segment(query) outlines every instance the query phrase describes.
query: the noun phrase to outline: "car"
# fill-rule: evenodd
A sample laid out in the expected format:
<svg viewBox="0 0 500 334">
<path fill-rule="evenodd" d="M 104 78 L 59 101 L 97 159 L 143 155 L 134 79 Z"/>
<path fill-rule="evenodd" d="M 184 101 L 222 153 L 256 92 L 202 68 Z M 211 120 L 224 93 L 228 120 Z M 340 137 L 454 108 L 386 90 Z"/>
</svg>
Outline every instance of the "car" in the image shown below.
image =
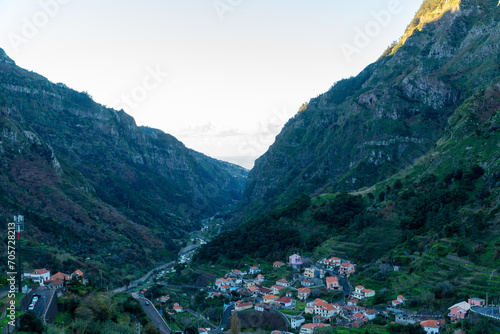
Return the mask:
<svg viewBox="0 0 500 334">
<path fill-rule="evenodd" d="M 151 305 L 150 304 L 150 303 L 146 301 L 145 304 L 147 306 Z"/>
<path fill-rule="evenodd" d="M 29 305 L 28 310 L 34 310 L 35 303 L 34 305 L 33 303 Z"/>
<path fill-rule="evenodd" d="M 39 298 L 38 296 L 34 296 L 32 299 L 33 302 L 37 302 Z"/>
</svg>

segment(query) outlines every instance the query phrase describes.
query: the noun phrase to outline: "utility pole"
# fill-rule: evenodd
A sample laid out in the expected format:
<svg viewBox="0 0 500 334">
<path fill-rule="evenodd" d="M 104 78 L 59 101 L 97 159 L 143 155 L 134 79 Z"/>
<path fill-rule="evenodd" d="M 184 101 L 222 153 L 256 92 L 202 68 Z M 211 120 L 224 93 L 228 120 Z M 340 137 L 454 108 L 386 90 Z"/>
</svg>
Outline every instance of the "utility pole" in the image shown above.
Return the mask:
<svg viewBox="0 0 500 334">
<path fill-rule="evenodd" d="M 14 216 L 15 230 L 17 232 L 18 238 L 18 250 L 17 254 L 18 260 L 18 270 L 17 274 L 18 278 L 18 292 L 22 294 L 22 280 L 21 282 L 22 275 L 21 250 L 21 232 L 24 232 L 24 216 L 18 215 L 20 216 Z"/>
</svg>

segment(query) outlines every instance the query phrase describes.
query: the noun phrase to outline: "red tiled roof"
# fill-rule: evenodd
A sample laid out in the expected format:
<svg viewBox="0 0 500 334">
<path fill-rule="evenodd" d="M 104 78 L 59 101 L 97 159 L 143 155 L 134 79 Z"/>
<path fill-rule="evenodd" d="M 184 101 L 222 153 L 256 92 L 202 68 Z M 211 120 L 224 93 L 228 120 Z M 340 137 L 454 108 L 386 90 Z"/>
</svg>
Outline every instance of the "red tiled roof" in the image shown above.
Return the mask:
<svg viewBox="0 0 500 334">
<path fill-rule="evenodd" d="M 282 297 L 278 299 L 277 298 L 276 302 L 283 303 L 288 304 L 286 303 L 291 303 L 292 301 L 292 299 L 288 297 Z"/>
<path fill-rule="evenodd" d="M 338 282 L 338 278 L 334 276 L 329 276 L 331 277 L 327 277 L 326 280 L 328 282 Z"/>
<path fill-rule="evenodd" d="M 298 292 L 303 293 L 309 293 L 312 291 L 308 288 L 298 288 L 298 290 L 297 288 Z"/>
<path fill-rule="evenodd" d="M 440 320 L 429 320 L 423 321 L 419 324 L 423 327 L 434 328 L 441 328 L 439 327 L 445 323 L 446 322 L 442 319 Z"/>
</svg>

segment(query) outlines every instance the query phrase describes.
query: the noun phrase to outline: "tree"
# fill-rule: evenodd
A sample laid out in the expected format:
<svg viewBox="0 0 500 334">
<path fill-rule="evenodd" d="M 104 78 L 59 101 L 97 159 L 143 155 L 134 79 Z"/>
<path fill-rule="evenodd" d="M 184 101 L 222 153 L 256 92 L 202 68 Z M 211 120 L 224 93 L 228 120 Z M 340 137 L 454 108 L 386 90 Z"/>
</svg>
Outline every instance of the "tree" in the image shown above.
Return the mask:
<svg viewBox="0 0 500 334">
<path fill-rule="evenodd" d="M 19 324 L 20 324 L 19 330 L 22 331 L 27 332 L 31 332 L 42 333 L 44 330 L 44 326 L 42 321 L 39 316 L 35 312 L 30 310 L 25 313 L 21 315 Z"/>
<path fill-rule="evenodd" d="M 157 329 L 153 323 L 148 323 L 144 328 L 143 334 L 161 334 L 160 330 Z"/>
<path fill-rule="evenodd" d="M 241 330 L 241 325 L 240 321 L 236 312 L 235 312 L 232 317 L 231 320 L 231 333 L 234 334 L 239 334 Z"/>
</svg>

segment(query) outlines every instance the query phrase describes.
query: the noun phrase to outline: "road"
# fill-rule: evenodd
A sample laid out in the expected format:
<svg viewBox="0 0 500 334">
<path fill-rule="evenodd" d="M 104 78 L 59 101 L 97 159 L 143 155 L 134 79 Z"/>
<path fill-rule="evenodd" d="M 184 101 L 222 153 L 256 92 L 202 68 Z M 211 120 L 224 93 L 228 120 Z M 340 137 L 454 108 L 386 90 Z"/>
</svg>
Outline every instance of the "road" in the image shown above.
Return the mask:
<svg viewBox="0 0 500 334">
<path fill-rule="evenodd" d="M 39 289 L 34 292 L 34 295 L 38 295 L 40 296 L 34 308 L 34 311 L 41 317 L 43 317 L 44 311 L 48 304 L 50 298 L 51 292 L 50 290 L 45 290 Z"/>
<path fill-rule="evenodd" d="M 229 318 L 231 314 L 231 312 L 234 308 L 234 305 L 230 305 L 225 309 L 222 317 L 220 326 L 217 328 L 208 332 L 211 334 L 215 334 L 222 333 L 228 327 L 227 324 Z"/>
<path fill-rule="evenodd" d="M 472 310 L 473 312 L 481 314 L 481 315 L 500 320 L 500 311 L 498 306 L 494 306 L 496 307 L 473 307 Z"/>
<path fill-rule="evenodd" d="M 159 329 L 162 334 L 168 334 L 171 332 L 170 329 L 164 320 L 159 314 L 155 307 L 154 307 L 150 301 L 144 298 L 140 297 L 136 294 L 132 294 L 133 298 L 137 299 L 138 300 L 146 314 L 152 321 L 155 326 Z M 147 302 L 150 305 L 146 305 Z"/>
<path fill-rule="evenodd" d="M 139 282 L 146 282 L 150 275 L 152 275 L 155 271 L 159 270 L 158 271 L 171 267 L 175 265 L 176 261 L 172 261 L 168 263 L 160 266 L 148 272 L 147 274 L 131 283 L 132 286 L 132 284 L 136 284 Z M 124 292 L 128 290 L 129 286 L 123 286 L 114 290 L 112 291 L 116 293 L 120 292 Z"/>
</svg>

